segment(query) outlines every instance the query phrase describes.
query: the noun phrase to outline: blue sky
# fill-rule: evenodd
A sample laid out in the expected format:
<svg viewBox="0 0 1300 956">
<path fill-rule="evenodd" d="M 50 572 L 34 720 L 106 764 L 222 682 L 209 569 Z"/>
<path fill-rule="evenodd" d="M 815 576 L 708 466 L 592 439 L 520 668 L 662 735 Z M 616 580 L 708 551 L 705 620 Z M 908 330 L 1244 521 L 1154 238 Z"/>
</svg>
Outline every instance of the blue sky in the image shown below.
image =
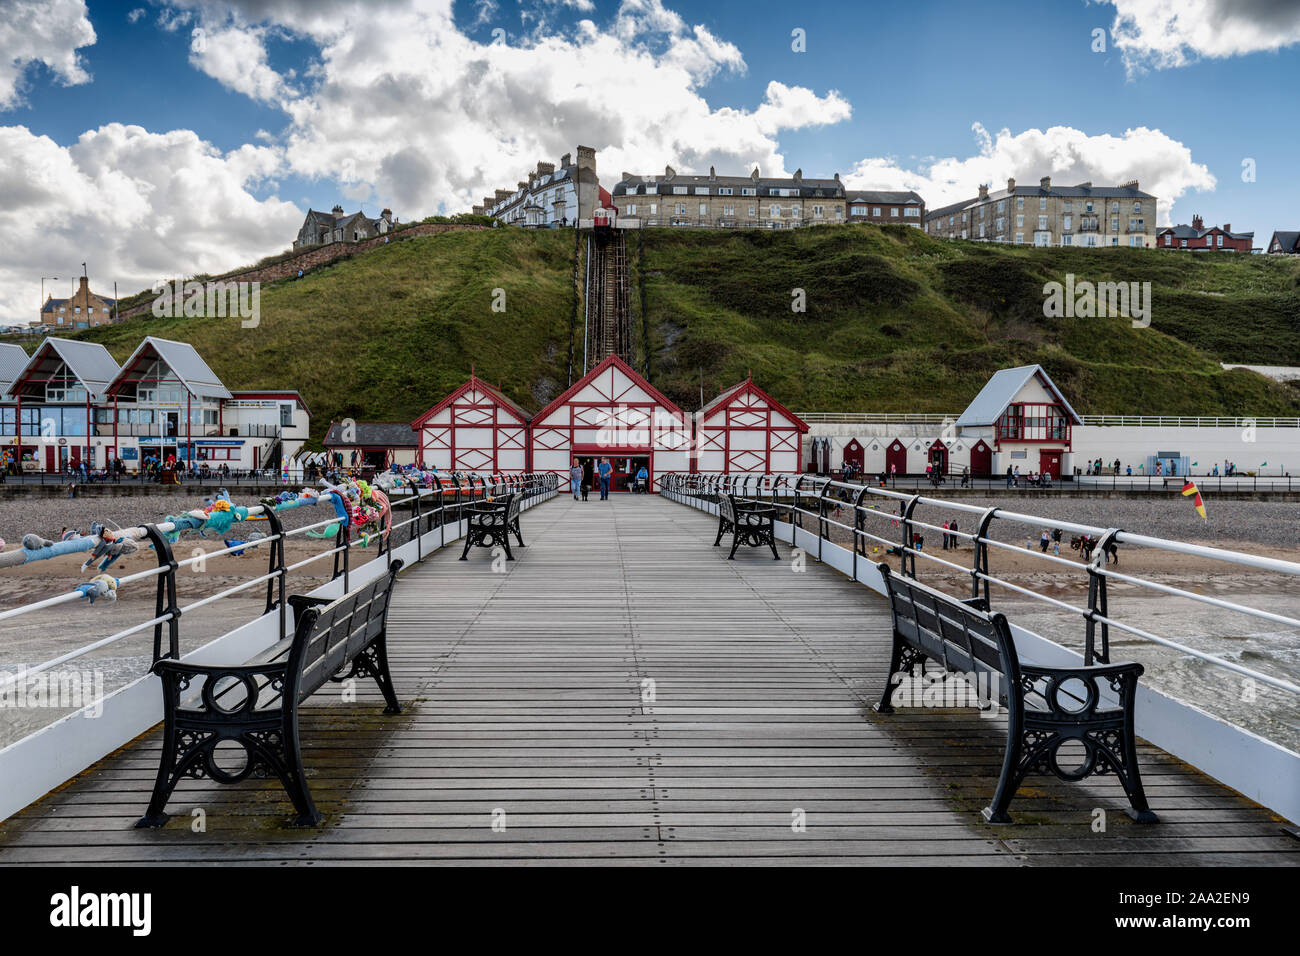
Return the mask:
<svg viewBox="0 0 1300 956">
<path fill-rule="evenodd" d="M 65 272 L 88 256 L 127 288 L 156 276 L 229 267 L 286 247 L 306 207 L 393 208 L 402 219 L 460 210 L 579 143 L 597 146 L 602 182 L 611 186 L 620 170 L 695 169 L 838 172 L 853 186 L 918 189 L 932 207 L 973 193 L 979 182 L 1054 175 L 1058 182 L 1139 180 L 1161 198 L 1161 220 L 1229 222 L 1265 243 L 1273 228 L 1300 228 L 1295 92 L 1300 73 L 1300 8 L 1258 0 L 1164 0 L 859 3 L 711 3 L 664 0 L 482 0 L 451 5 L 443 0 L 181 0 L 175 3 L 0 0 L 0 13 L 24 29 L 0 32 L 0 185 L 20 200 L 7 211 L 17 224 L 39 222 L 22 253 L 0 263 L 0 286 Z M 13 321 L 33 296 L 0 300 L 0 321 Z M 791 50 L 794 29 L 805 31 L 806 52 Z M 1242 181 L 1242 162 L 1255 162 L 1255 181 Z M 1097 29 L 1104 31 L 1105 52 L 1093 51 Z M 1027 50 L 1014 62 L 999 50 Z"/>
</svg>

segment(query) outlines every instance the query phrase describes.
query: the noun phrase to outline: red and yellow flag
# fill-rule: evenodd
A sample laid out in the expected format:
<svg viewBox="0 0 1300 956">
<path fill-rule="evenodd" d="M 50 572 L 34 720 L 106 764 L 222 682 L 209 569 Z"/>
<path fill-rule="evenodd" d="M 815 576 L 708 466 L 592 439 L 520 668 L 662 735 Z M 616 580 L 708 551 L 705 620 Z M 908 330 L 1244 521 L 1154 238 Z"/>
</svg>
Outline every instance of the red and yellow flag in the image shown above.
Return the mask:
<svg viewBox="0 0 1300 956">
<path fill-rule="evenodd" d="M 1194 481 L 1188 479 L 1181 492 L 1183 496 L 1192 496 L 1195 509 L 1204 520 L 1207 516 L 1202 497 Z"/>
</svg>

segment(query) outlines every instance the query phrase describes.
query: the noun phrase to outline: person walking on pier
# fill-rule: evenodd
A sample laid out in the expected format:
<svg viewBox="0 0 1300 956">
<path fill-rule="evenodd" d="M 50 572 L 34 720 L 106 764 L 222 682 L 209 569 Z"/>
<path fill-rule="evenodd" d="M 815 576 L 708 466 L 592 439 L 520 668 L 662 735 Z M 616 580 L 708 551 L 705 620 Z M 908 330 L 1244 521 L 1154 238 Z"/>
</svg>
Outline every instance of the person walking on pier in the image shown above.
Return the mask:
<svg viewBox="0 0 1300 956">
<path fill-rule="evenodd" d="M 580 492 L 580 488 L 583 476 L 583 471 L 580 462 L 575 458 L 570 472 L 571 480 L 571 490 L 575 501 L 579 500 Z"/>
<path fill-rule="evenodd" d="M 600 501 L 608 500 L 610 485 L 613 469 L 609 459 L 605 458 L 599 463 Z"/>
</svg>

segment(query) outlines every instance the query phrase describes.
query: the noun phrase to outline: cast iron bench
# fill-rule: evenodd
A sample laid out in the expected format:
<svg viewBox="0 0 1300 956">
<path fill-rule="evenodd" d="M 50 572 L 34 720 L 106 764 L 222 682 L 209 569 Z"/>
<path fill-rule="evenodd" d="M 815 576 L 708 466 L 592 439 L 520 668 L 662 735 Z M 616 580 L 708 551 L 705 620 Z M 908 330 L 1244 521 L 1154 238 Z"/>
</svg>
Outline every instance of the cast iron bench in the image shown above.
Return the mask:
<svg viewBox="0 0 1300 956">
<path fill-rule="evenodd" d="M 769 546 L 776 561 L 780 559 L 775 545 L 774 522 L 777 511 L 776 506 L 754 501 L 741 500 L 730 494 L 718 495 L 719 511 L 719 526 L 714 546 L 719 546 L 725 534 L 732 533 L 733 539 L 729 559 L 733 559 L 739 546 L 743 543 L 753 547 Z"/>
<path fill-rule="evenodd" d="M 386 618 L 394 582 L 403 562 L 395 559 L 385 574 L 335 600 L 296 595 L 287 598 L 295 617 L 294 633 L 240 666 L 193 665 L 168 658 L 156 660 L 152 669 L 162 679 L 165 716 L 162 755 L 150 805 L 136 827 L 161 827 L 170 817 L 163 809 L 181 778 L 209 778 L 221 784 L 235 784 L 252 775 L 279 778 L 298 814 L 294 825 L 317 825 L 324 819 L 313 803 L 303 770 L 298 724 L 300 704 L 326 683 L 365 675 L 375 679 L 386 701 L 385 715 L 401 713 L 386 659 Z M 226 750 L 218 754 L 218 746 L 233 740 L 243 749 L 243 765 L 230 766 Z M 192 684 L 201 681 L 201 688 L 189 693 Z"/>
<path fill-rule="evenodd" d="M 468 523 L 465 544 L 460 560 L 466 560 L 472 546 L 491 547 L 498 544 L 503 546 L 508 560 L 514 560 L 508 536 L 513 533 L 520 547 L 524 547 L 519 526 L 520 506 L 519 495 L 511 493 L 491 501 L 477 501 L 466 506 L 465 513 Z"/>
<path fill-rule="evenodd" d="M 925 660 L 935 661 L 947 671 L 965 675 L 979 695 L 992 705 L 1003 704 L 1007 711 L 1007 736 L 1004 762 L 994 798 L 982 814 L 990 823 L 1011 823 L 1007 810 L 1024 777 L 1033 773 L 1053 773 L 1062 780 L 1078 781 L 1094 774 L 1114 773 L 1127 793 L 1132 808 L 1126 812 L 1138 823 L 1155 823 L 1158 819 L 1147 803 L 1140 776 L 1134 737 L 1134 701 L 1142 664 L 1128 663 L 1049 667 L 1021 664 L 1005 616 L 989 612 L 984 598 L 958 600 L 880 565 L 893 618 L 893 641 L 889 677 L 876 712 L 891 714 L 895 684 L 907 679 L 924 681 Z M 1061 767 L 1061 748 L 1072 741 L 1083 746 L 1084 754 L 1078 767 Z M 1114 694 L 1119 706 L 1100 699 L 1105 688 Z"/>
</svg>

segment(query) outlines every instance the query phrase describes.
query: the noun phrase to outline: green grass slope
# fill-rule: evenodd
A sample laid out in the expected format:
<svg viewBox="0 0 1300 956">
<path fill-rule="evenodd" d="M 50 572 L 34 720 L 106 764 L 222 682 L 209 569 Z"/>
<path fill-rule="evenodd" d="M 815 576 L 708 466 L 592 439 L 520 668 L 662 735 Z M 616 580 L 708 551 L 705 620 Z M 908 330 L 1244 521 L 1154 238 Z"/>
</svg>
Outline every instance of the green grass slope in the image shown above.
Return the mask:
<svg viewBox="0 0 1300 956">
<path fill-rule="evenodd" d="M 1300 414 L 1300 392 L 1243 371 L 1223 372 L 1218 362 L 1300 365 L 1300 262 L 1269 257 L 1193 256 L 1154 250 L 1033 249 L 938 241 L 908 227 L 845 226 L 773 233 L 652 230 L 629 234 L 636 365 L 650 368 L 651 381 L 686 408 L 696 408 L 702 379 L 706 400 L 748 373 L 790 408 L 834 411 L 957 412 L 999 366 L 1043 363 L 1080 412 L 1119 414 Z M 146 333 L 192 342 L 231 388 L 297 387 L 315 416 L 317 436 L 331 418 L 411 420 L 465 380 L 472 367 L 527 408 L 536 409 L 563 389 L 582 354 L 581 252 L 572 232 L 499 229 L 426 237 L 382 247 L 295 279 L 262 286 L 260 327 L 243 330 L 238 319 L 139 319 L 82 333 L 123 360 Z M 1152 282 L 1152 325 L 1136 330 L 1127 319 L 1048 319 L 1042 315 L 1043 285 L 1071 273 L 1079 280 Z M 791 311 L 795 289 L 803 290 L 807 311 Z"/>
</svg>

